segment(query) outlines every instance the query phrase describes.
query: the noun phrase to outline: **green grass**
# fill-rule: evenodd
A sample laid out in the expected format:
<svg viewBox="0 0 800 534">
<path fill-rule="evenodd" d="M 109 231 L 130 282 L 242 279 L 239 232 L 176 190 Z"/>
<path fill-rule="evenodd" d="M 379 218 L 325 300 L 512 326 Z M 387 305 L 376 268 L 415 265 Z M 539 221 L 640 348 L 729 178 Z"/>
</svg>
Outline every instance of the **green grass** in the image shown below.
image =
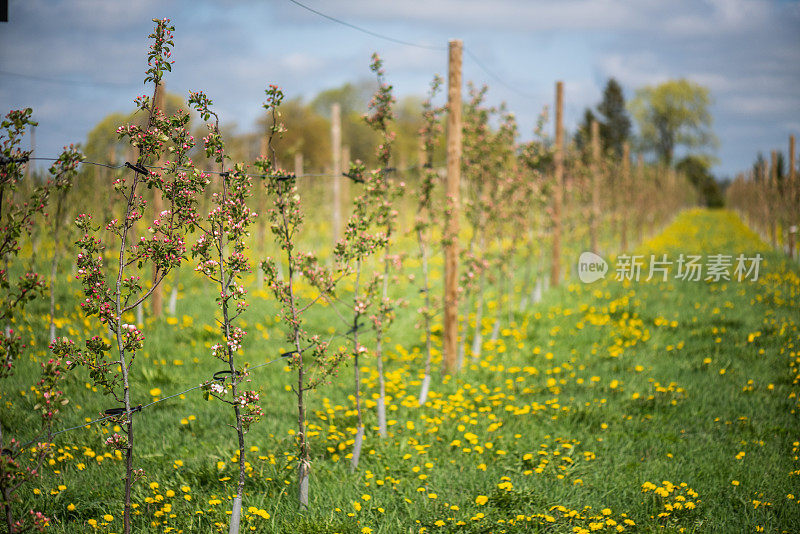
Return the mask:
<svg viewBox="0 0 800 534">
<path fill-rule="evenodd" d="M 772 253 L 728 212 L 691 211 L 683 214 L 663 233 L 641 247 L 638 252 L 662 254 L 761 252 L 765 257 L 759 281 L 618 283 L 612 276 L 588 286 L 575 281 L 546 293 L 544 300 L 503 326 L 501 340 L 486 343 L 483 356 L 452 378 L 436 372 L 427 404 L 418 408 L 423 342 L 413 311 L 420 303 L 412 301 L 392 327 L 388 367 L 389 438 L 378 438 L 373 404 L 367 411 L 367 434 L 358 472 L 350 474 L 348 457 L 355 429 L 351 366 L 342 367 L 339 377 L 311 395 L 309 414 L 312 449 L 311 507 L 308 512 L 297 511 L 293 453 L 296 410 L 293 394 L 284 388 L 295 379 L 281 362 L 253 371 L 253 388 L 261 388 L 265 417 L 246 435 L 250 468 L 244 506 L 266 511 L 268 519 L 249 512 L 241 530 L 261 532 L 464 532 L 573 532 L 586 531 L 685 532 L 800 532 L 798 373 L 800 282 L 797 266 Z M 236 445 L 230 409 L 195 392 L 155 405 L 135 417 L 135 462 L 148 476 L 135 487 L 135 532 L 225 532 L 236 473 L 232 455 Z M 88 532 L 121 530 L 123 462 L 110 457 L 97 461 L 107 451 L 101 443 L 110 428 L 96 425 L 57 436 L 58 451 L 38 482 L 24 491 L 24 501 L 53 518 L 52 532 Z M 210 357 L 208 346 L 214 341 L 212 293 L 186 271 L 174 325 L 162 320 L 146 325 L 146 352 L 139 355 L 133 373 L 133 402 L 150 402 L 150 389 L 160 388 L 162 397 L 208 379 L 222 364 Z M 273 303 L 255 292 L 245 319 L 248 334 L 242 356 L 253 365 L 274 358 L 285 344 Z M 24 440 L 33 393 L 20 391 L 31 382 L 34 361 L 23 361 L 16 375 L 3 384 L 2 422 Z M 77 370 L 66 386 L 71 400 L 61 425 L 71 427 L 114 403 L 88 387 L 84 370 Z M 62 285 L 62 334 L 81 337 L 85 327 L 74 307 L 77 285 Z M 44 303 L 29 307 L 35 354 L 42 358 Z M 321 333 L 343 329 L 320 308 L 308 322 Z M 363 373 L 368 400 L 378 391 L 373 361 L 369 359 Z M 487 340 L 500 303 L 493 302 L 483 325 Z M 105 513 L 115 518 L 104 526 Z"/>
</svg>

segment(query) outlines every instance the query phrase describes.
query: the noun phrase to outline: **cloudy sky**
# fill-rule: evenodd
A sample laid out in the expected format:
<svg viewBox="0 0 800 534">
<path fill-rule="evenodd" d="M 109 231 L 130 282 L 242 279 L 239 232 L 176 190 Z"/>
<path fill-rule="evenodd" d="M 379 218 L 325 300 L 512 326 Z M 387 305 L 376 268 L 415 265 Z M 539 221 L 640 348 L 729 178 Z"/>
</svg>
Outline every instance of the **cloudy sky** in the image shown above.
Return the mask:
<svg viewBox="0 0 800 534">
<path fill-rule="evenodd" d="M 518 118 L 524 136 L 529 137 L 539 111 L 552 103 L 555 80 L 565 81 L 567 128 L 574 128 L 585 107 L 597 104 L 607 78 L 615 76 L 631 99 L 637 87 L 683 77 L 707 86 L 713 94 L 714 128 L 720 140 L 716 173 L 728 177 L 749 167 L 758 151 L 785 150 L 789 133 L 800 134 L 800 4 L 796 1 L 722 0 L 299 0 L 307 6 L 382 35 L 432 48 L 410 47 L 362 33 L 311 13 L 288 0 L 195 1 L 145 0 L 122 2 L 106 0 L 10 0 L 9 23 L 0 23 L 0 112 L 31 106 L 38 121 L 37 154 L 53 155 L 65 144 L 84 141 L 87 132 L 109 112 L 131 110 L 133 98 L 145 91 L 142 83 L 152 18 L 170 17 L 175 25 L 174 72 L 165 79 L 169 91 L 185 94 L 190 90 L 204 90 L 214 100 L 225 121 L 236 123 L 242 131 L 252 129 L 267 83 L 279 84 L 288 96 L 312 97 L 321 90 L 369 77 L 369 55 L 376 50 L 384 57 L 388 77 L 400 96 L 424 93 L 433 74 L 446 74 L 447 40 L 458 37 L 477 60 L 464 56 L 464 79 L 489 83 L 492 103 L 506 101 Z"/>
</svg>

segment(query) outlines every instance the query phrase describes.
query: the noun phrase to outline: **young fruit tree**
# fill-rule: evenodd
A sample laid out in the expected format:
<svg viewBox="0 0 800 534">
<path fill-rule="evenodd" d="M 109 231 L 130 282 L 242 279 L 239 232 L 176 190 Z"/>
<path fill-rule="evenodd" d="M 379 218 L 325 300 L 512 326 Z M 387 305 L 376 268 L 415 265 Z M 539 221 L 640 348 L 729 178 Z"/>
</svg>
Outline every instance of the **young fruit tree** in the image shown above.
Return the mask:
<svg viewBox="0 0 800 534">
<path fill-rule="evenodd" d="M 214 207 L 204 220 L 196 222 L 202 233 L 192 249 L 192 256 L 199 259 L 196 270 L 204 274 L 220 290 L 216 302 L 222 318 L 219 322 L 221 340 L 211 347 L 213 356 L 228 365 L 226 369 L 215 374 L 215 379 L 204 387 L 206 398 L 213 397 L 233 407 L 238 444 L 239 475 L 230 524 L 230 533 L 238 533 L 245 479 L 245 436 L 251 425 L 260 419 L 262 411 L 258 403 L 260 394 L 253 390 L 244 390 L 240 385 L 249 380 L 247 366 L 237 368 L 236 353 L 240 351 L 246 331 L 235 325 L 236 320 L 247 308 L 246 291 L 242 283 L 242 274 L 250 271 L 250 263 L 247 257 L 245 240 L 249 235 L 249 228 L 257 216 L 247 205 L 252 193 L 252 183 L 240 164 L 234 165 L 232 170 L 226 171 L 225 166 L 229 158 L 226 153 L 219 126 L 219 116 L 211 110 L 212 101 L 202 92 L 190 93 L 189 104 L 207 121 L 212 115 L 215 120 L 208 125 L 209 133 L 203 140 L 207 157 L 219 165 L 221 191 L 213 194 L 212 200 Z"/>
<path fill-rule="evenodd" d="M 388 250 L 389 240 L 396 228 L 397 213 L 392 204 L 402 192 L 403 184 L 396 184 L 389 176 L 389 165 L 394 134 L 389 132 L 388 125 L 393 116 L 391 107 L 393 102 L 392 87 L 384 82 L 384 72 L 381 59 L 373 53 L 371 68 L 378 78 L 379 87 L 370 104 L 371 113 L 364 120 L 379 134 L 381 141 L 377 148 L 377 157 L 380 167 L 370 172 L 358 161 L 351 163 L 348 177 L 355 182 L 363 184 L 363 193 L 354 199 L 353 211 L 345 227 L 344 238 L 337 243 L 335 254 L 337 267 L 341 273 L 354 273 L 352 328 L 353 355 L 357 427 L 351 462 L 351 470 L 357 469 L 364 434 L 363 415 L 361 404 L 361 381 L 360 358 L 370 352 L 359 340 L 361 321 L 374 305 L 377 309 L 369 318 L 376 330 L 379 383 L 378 419 L 381 435 L 385 435 L 385 389 L 382 354 L 382 340 L 385 330 L 393 318 L 393 308 L 396 304 L 388 296 L 388 271 L 390 264 Z M 367 260 L 375 256 L 379 251 L 383 251 L 384 269 L 366 272 Z M 368 278 L 363 286 L 363 277 Z"/>
<path fill-rule="evenodd" d="M 27 127 L 37 124 L 31 120 L 32 109 L 10 111 L 0 124 L 0 257 L 4 259 L 4 268 L 0 270 L 0 327 L 0 381 L 9 378 L 15 371 L 15 363 L 27 350 L 22 338 L 12 325 L 22 325 L 25 305 L 43 294 L 45 287 L 43 277 L 34 271 L 23 272 L 16 281 L 11 281 L 9 271 L 11 260 L 19 257 L 21 237 L 30 231 L 35 219 L 42 214 L 48 203 L 54 184 L 52 180 L 41 186 L 34 186 L 28 196 L 18 191 L 30 152 L 19 149 L 19 145 Z M 42 532 L 50 520 L 35 509 L 20 510 L 19 505 L 22 501 L 20 490 L 38 476 L 44 461 L 50 452 L 54 424 L 59 420 L 61 408 L 69 402 L 60 386 L 73 362 L 56 356 L 40 362 L 40 378 L 30 387 L 34 394 L 31 404 L 20 406 L 23 411 L 34 413 L 37 421 L 24 428 L 28 432 L 35 429 L 33 438 L 26 442 L 12 436 L 4 421 L 0 420 L 0 511 L 8 533 L 13 534 L 33 530 Z M 82 155 L 70 147 L 64 151 L 50 169 L 50 173 L 57 180 L 71 181 Z M 5 400 L 7 409 L 24 402 Z M 59 342 L 53 342 L 54 350 Z"/>
<path fill-rule="evenodd" d="M 441 119 L 445 111 L 445 107 L 434 107 L 433 101 L 440 90 L 443 80 L 437 75 L 431 83 L 428 97 L 423 103 L 423 125 L 420 131 L 424 158 L 421 183 L 417 192 L 418 198 L 417 215 L 414 226 L 418 243 L 422 269 L 422 284 L 423 306 L 419 309 L 425 335 L 425 357 L 424 376 L 418 400 L 420 407 L 425 404 L 430 387 L 431 375 L 432 343 L 431 325 L 434 313 L 431 303 L 429 274 L 430 236 L 434 213 L 433 194 L 439 174 L 433 167 L 433 159 L 438 140 L 443 132 Z"/>
<path fill-rule="evenodd" d="M 64 224 L 66 205 L 66 197 L 72 188 L 74 179 L 77 174 L 77 166 L 82 157 L 74 147 L 64 148 L 64 151 L 49 169 L 53 191 L 52 195 L 55 197 L 55 212 L 50 214 L 51 224 L 51 237 L 53 245 L 49 282 L 50 311 L 49 316 L 49 337 L 52 342 L 56 337 L 55 311 L 56 305 L 56 273 L 61 256 L 63 245 L 62 233 L 65 229 Z"/>
<path fill-rule="evenodd" d="M 267 283 L 280 306 L 281 323 L 286 326 L 286 339 L 292 348 L 281 356 L 289 358 L 289 364 L 297 373 L 297 383 L 291 388 L 296 398 L 298 428 L 296 438 L 298 465 L 298 499 L 301 510 L 308 509 L 311 464 L 306 417 L 306 392 L 313 390 L 326 381 L 330 375 L 334 374 L 347 353 L 330 349 L 329 344 L 305 329 L 303 315 L 315 304 L 336 298 L 334 292 L 337 281 L 328 270 L 321 265 L 313 253 L 299 251 L 297 243 L 301 233 L 304 216 L 295 176 L 288 174 L 277 168 L 271 147 L 273 137 L 282 133 L 285 127 L 280 123 L 278 109 L 284 94 L 275 86 L 271 86 L 266 90 L 267 102 L 263 105 L 271 119 L 267 156 L 256 161 L 255 166 L 264 172 L 267 193 L 272 199 L 272 208 L 268 209 L 266 215 L 270 225 L 270 229 L 281 249 L 287 268 L 284 277 L 279 276 L 278 259 L 268 258 L 260 264 Z M 303 279 L 319 293 L 308 301 L 301 298 L 297 290 L 298 285 Z"/>
<path fill-rule="evenodd" d="M 125 453 L 124 502 L 123 524 L 125 534 L 131 533 L 131 491 L 134 481 L 143 474 L 141 470 L 134 471 L 134 437 L 133 414 L 140 409 L 133 402 L 129 376 L 138 352 L 144 348 L 145 335 L 137 326 L 126 322 L 126 315 L 147 299 L 167 275 L 185 260 L 187 234 L 193 231 L 198 220 L 196 209 L 197 200 L 208 180 L 192 164 L 189 154 L 195 143 L 188 130 L 190 115 L 182 109 L 170 117 L 156 107 L 154 98 L 143 95 L 135 99 L 139 111 L 146 113 L 147 121 L 142 126 L 131 124 L 118 127 L 119 139 L 126 139 L 138 154 L 135 163 L 128 162 L 129 173 L 113 181 L 113 192 L 121 198 L 123 212 L 100 227 L 93 225 L 91 214 L 81 214 L 75 219 L 81 235 L 76 244 L 80 251 L 77 257 L 78 277 L 82 284 L 85 297 L 80 307 L 87 317 L 96 316 L 112 334 L 112 343 L 97 335 L 85 341 L 85 349 L 64 351 L 88 369 L 92 381 L 121 406 L 110 413 L 119 414 L 116 420 L 124 429 L 124 434 L 114 434 L 106 444 Z M 149 53 L 145 83 L 153 82 L 155 94 L 165 71 L 171 71 L 172 27 L 167 19 L 154 19 L 155 29 L 149 36 L 153 41 Z M 147 226 L 147 231 L 134 243 L 130 238 L 132 230 L 144 216 L 146 205 L 143 195 L 143 188 L 160 190 L 165 206 Z M 144 287 L 139 280 L 152 271 L 155 275 L 151 287 Z M 111 246 L 117 258 L 106 263 L 103 252 Z M 100 241 L 104 229 L 113 237 L 110 243 Z M 149 169 L 145 166 L 160 160 L 163 166 Z"/>
<path fill-rule="evenodd" d="M 380 176 L 368 193 L 375 198 L 375 225 L 385 234 L 386 242 L 383 252 L 383 272 L 376 275 L 381 285 L 381 294 L 376 313 L 370 317 L 376 333 L 376 344 L 375 351 L 379 384 L 379 396 L 377 400 L 377 417 L 380 437 L 386 437 L 386 399 L 383 346 L 386 331 L 395 318 L 394 308 L 402 304 L 400 299 L 389 298 L 388 289 L 391 267 L 400 268 L 400 257 L 391 255 L 390 249 L 397 226 L 398 213 L 394 206 L 398 198 L 402 195 L 405 186 L 403 182 L 396 183 L 390 176 L 391 147 L 396 133 L 389 131 L 389 125 L 394 118 L 392 107 L 395 100 L 392 94 L 392 86 L 386 83 L 382 60 L 374 53 L 372 60 L 371 69 L 377 76 L 378 88 L 370 104 L 371 113 L 364 117 L 367 124 L 379 135 L 380 143 L 377 148 L 377 157 L 380 168 L 376 171 Z"/>
</svg>

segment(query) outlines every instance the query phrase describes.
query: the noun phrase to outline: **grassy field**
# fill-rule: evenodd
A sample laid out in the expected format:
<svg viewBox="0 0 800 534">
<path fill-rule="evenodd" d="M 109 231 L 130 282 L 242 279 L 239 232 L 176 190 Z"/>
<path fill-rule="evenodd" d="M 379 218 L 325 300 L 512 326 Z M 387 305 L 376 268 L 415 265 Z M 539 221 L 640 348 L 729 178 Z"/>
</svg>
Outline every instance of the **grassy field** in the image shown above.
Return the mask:
<svg viewBox="0 0 800 534">
<path fill-rule="evenodd" d="M 389 436 L 380 440 L 376 428 L 377 374 L 369 358 L 363 368 L 367 401 L 367 435 L 358 472 L 350 473 L 348 459 L 356 429 L 351 366 L 344 366 L 334 384 L 312 393 L 308 416 L 312 450 L 311 507 L 302 514 L 296 504 L 294 441 L 296 409 L 289 387 L 294 375 L 280 362 L 252 371 L 252 387 L 261 388 L 265 418 L 247 434 L 249 453 L 243 531 L 329 533 L 464 532 L 800 532 L 800 400 L 800 280 L 797 267 L 771 251 L 730 212 L 686 211 L 660 235 L 643 244 L 636 252 L 677 259 L 680 254 L 763 254 L 758 281 L 615 281 L 613 263 L 607 279 L 586 285 L 575 280 L 545 293 L 543 300 L 502 326 L 500 340 L 485 342 L 483 355 L 454 377 L 436 373 L 426 406 L 418 406 L 424 343 L 413 312 L 420 303 L 411 301 L 392 328 L 387 376 Z M 202 397 L 198 390 L 153 406 L 136 416 L 136 463 L 147 475 L 135 488 L 135 532 L 226 532 L 236 476 L 231 409 Z M 53 518 L 52 532 L 120 532 L 123 462 L 101 444 L 113 426 L 94 425 L 57 436 L 57 452 L 24 499 Z M 146 325 L 146 345 L 133 370 L 134 403 L 146 403 L 205 381 L 222 366 L 208 354 L 215 331 L 212 294 L 187 272 L 182 276 L 176 315 Z M 253 291 L 243 355 L 253 365 L 271 360 L 287 346 L 266 292 Z M 3 422 L 24 439 L 27 412 L 35 394 L 25 389 L 36 362 L 26 360 L 2 391 Z M 93 390 L 84 371 L 78 369 L 67 385 L 71 401 L 61 427 L 76 425 L 114 403 Z M 72 306 L 80 289 L 63 275 L 59 333 L 78 338 L 97 331 Z M 33 354 L 44 357 L 46 308 L 29 307 Z M 321 334 L 340 330 L 322 310 L 311 321 Z M 483 325 L 487 340 L 502 303 L 492 301 Z"/>
</svg>

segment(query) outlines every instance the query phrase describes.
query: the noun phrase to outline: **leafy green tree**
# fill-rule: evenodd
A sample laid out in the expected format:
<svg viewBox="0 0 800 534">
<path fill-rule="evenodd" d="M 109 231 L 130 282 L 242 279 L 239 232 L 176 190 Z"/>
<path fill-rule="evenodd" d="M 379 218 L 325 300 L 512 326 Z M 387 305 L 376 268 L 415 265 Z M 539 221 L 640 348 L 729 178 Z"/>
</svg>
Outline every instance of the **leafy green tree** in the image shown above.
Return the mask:
<svg viewBox="0 0 800 534">
<path fill-rule="evenodd" d="M 91 161 L 106 162 L 122 161 L 126 160 L 129 144 L 122 140 L 116 132 L 117 128 L 123 124 L 132 123 L 141 126 L 146 124 L 147 116 L 136 111 L 126 112 L 113 112 L 106 116 L 88 133 L 86 142 L 83 151 L 87 159 Z M 173 115 L 180 109 L 186 110 L 187 106 L 182 96 L 172 93 L 166 93 L 164 114 Z"/>
<path fill-rule="evenodd" d="M 626 110 L 622 88 L 614 78 L 609 78 L 603 93 L 603 99 L 597 107 L 600 118 L 600 137 L 604 150 L 610 151 L 617 157 L 621 157 L 623 152 L 623 146 L 630 136 L 631 121 Z"/>
<path fill-rule="evenodd" d="M 310 103 L 311 107 L 319 114 L 326 118 L 330 119 L 331 108 L 334 103 L 339 103 L 341 107 L 341 112 L 343 117 L 348 116 L 354 113 L 359 116 L 367 111 L 367 104 L 371 95 L 371 86 L 370 82 L 364 81 L 356 84 L 348 82 L 341 86 L 321 91 Z"/>
<path fill-rule="evenodd" d="M 685 175 L 695 188 L 700 196 L 702 201 L 705 206 L 713 208 L 723 207 L 724 203 L 724 198 L 719 185 L 709 170 L 710 165 L 708 159 L 703 157 L 690 155 L 683 158 L 676 165 L 676 170 Z"/>
<path fill-rule="evenodd" d="M 598 120 L 591 108 L 586 108 L 581 122 L 578 127 L 578 129 L 574 136 L 575 145 L 579 153 L 583 153 L 587 151 L 591 142 L 591 122 Z"/>
<path fill-rule="evenodd" d="M 753 175 L 756 182 L 760 182 L 767 176 L 768 170 L 766 161 L 763 154 L 759 152 L 754 163 L 753 162 L 752 171 Z"/>
<path fill-rule="evenodd" d="M 350 146 L 351 160 L 360 160 L 371 167 L 377 164 L 377 160 L 374 154 L 374 148 L 378 141 L 378 137 L 363 120 L 371 96 L 373 84 L 365 81 L 357 84 L 347 83 L 340 87 L 322 91 L 311 101 L 311 107 L 318 113 L 330 121 L 331 105 L 338 102 L 341 107 L 342 146 Z M 347 168 L 348 162 L 343 162 L 343 168 Z M 330 135 L 328 130 L 325 135 Z"/>
<path fill-rule="evenodd" d="M 291 129 L 283 133 L 281 138 L 273 140 L 273 147 L 278 160 L 284 167 L 290 168 L 296 154 L 303 154 L 304 172 L 321 172 L 330 165 L 331 157 L 331 146 L 330 121 L 314 106 L 304 103 L 301 98 L 296 98 L 281 104 L 280 121 L 292 125 Z M 259 122 L 260 130 L 267 133 L 272 126 L 271 115 L 267 114 Z M 265 139 L 265 133 L 260 136 Z M 270 155 L 262 154 L 265 158 Z"/>
<path fill-rule="evenodd" d="M 656 86 L 647 86 L 638 90 L 635 97 L 630 104 L 630 109 L 638 125 L 643 149 L 654 151 L 659 161 L 667 165 L 672 165 L 675 151 L 678 146 L 683 146 L 688 150 L 714 148 L 717 144 L 717 139 L 711 129 L 713 121 L 709 108 L 712 102 L 710 92 L 707 88 L 684 79 L 666 81 Z"/>
<path fill-rule="evenodd" d="M 393 157 L 397 166 L 401 168 L 416 163 L 422 164 L 421 159 L 422 142 L 420 138 L 420 132 L 424 126 L 422 117 L 423 111 L 422 98 L 415 96 L 407 96 L 399 101 L 396 107 L 396 118 L 395 123 L 397 136 L 393 151 Z M 438 149 L 434 155 L 434 164 L 441 164 L 446 160 L 444 151 Z"/>
</svg>

